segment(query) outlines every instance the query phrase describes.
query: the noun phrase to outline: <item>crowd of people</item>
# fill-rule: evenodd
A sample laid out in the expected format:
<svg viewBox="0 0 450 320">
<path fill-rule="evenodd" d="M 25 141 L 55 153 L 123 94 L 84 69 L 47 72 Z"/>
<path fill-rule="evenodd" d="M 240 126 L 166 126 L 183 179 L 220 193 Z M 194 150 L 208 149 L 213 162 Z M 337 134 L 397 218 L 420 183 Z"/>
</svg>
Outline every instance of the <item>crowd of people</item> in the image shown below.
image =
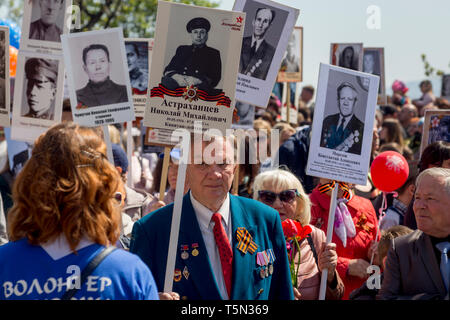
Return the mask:
<svg viewBox="0 0 450 320">
<path fill-rule="evenodd" d="M 414 100 L 407 96 L 408 89 L 402 81 L 395 81 L 392 86 L 393 95 L 376 110 L 370 161 L 383 151 L 395 151 L 404 156 L 409 165 L 409 177 L 395 193 L 387 195 L 387 202 L 382 209 L 383 194 L 373 183 L 369 172 L 366 186 L 339 183 L 337 206 L 343 217 L 342 225 L 336 226 L 330 244 L 325 240 L 333 181 L 307 175 L 305 169 L 310 150 L 311 128 L 314 115 L 314 86 L 304 86 L 299 97 L 297 125 L 281 122 L 281 99 L 273 93 L 266 109 L 257 108 L 252 128 L 257 132 L 264 130 L 269 135 L 245 140 L 245 161 L 238 164 L 228 150 L 236 148 L 236 138 L 214 136 L 204 139 L 202 147 L 212 149 L 214 158 L 224 160 L 221 164 L 203 159 L 191 149 L 191 161 L 187 166 L 183 201 L 172 288 L 165 291 L 166 264 L 169 250 L 170 226 L 173 213 L 179 163 L 182 154 L 177 146 L 170 151 L 167 175 L 163 174 L 165 153 L 144 153 L 138 121 L 132 131 L 132 145 L 127 145 L 126 131 L 119 126 L 109 126 L 114 164 L 107 160 L 107 146 L 100 128 L 84 128 L 70 121 L 64 121 L 48 130 L 34 144 L 31 157 L 19 173 L 13 172 L 7 161 L 0 175 L 1 206 L 0 221 L 0 299 L 227 299 L 247 300 L 262 299 L 318 300 L 322 270 L 327 269 L 326 299 L 340 300 L 379 299 L 449 299 L 450 201 L 450 142 L 441 141 L 430 144 L 420 154 L 420 149 L 425 110 L 450 109 L 449 101 L 434 96 L 430 81 L 425 80 L 419 85 L 423 95 Z M 289 220 L 298 221 L 302 227 L 310 226 L 311 233 L 301 240 L 293 257 L 289 256 L 282 224 Z M 370 286 L 368 269 L 373 264 L 381 270 L 380 286 Z M 279 150 L 270 149 L 270 136 L 277 129 L 279 136 Z M 265 158 L 249 161 L 252 151 L 267 150 Z M 77 278 L 75 270 L 89 271 L 84 278 Z M 290 260 L 299 271 L 293 281 Z M 131 159 L 127 158 L 126 148 L 132 149 Z"/>
</svg>

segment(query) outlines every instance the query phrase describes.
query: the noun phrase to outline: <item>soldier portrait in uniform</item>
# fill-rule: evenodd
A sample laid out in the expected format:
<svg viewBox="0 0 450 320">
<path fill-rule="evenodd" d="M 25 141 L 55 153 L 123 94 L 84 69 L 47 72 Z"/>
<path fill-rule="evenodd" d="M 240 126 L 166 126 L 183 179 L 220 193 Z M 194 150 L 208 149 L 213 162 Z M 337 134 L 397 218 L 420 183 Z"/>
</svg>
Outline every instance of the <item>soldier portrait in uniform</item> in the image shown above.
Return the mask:
<svg viewBox="0 0 450 320">
<path fill-rule="evenodd" d="M 26 105 L 24 102 L 23 104 L 22 115 L 24 117 L 53 120 L 54 118 L 55 99 L 57 90 L 58 66 L 58 61 L 50 59 L 36 58 L 32 57 L 27 59 L 25 63 L 26 93 Z"/>
<path fill-rule="evenodd" d="M 186 26 L 186 31 L 190 34 L 192 45 L 182 45 L 177 47 L 175 54 L 168 65 L 164 68 L 161 84 L 167 88 L 173 90 L 177 88 L 184 87 L 193 86 L 205 91 L 211 95 L 217 94 L 222 91 L 216 88 L 222 77 L 222 64 L 220 51 L 207 45 L 208 35 L 211 27 L 211 23 L 208 19 L 201 17 L 197 17 L 190 20 Z"/>
<path fill-rule="evenodd" d="M 336 89 L 337 104 L 339 112 L 328 116 L 323 120 L 320 146 L 323 147 L 360 155 L 364 130 L 364 123 L 355 114 L 355 110 L 358 106 L 358 92 L 354 85 L 348 82 L 343 82 Z"/>
<path fill-rule="evenodd" d="M 29 39 L 51 41 L 56 42 L 60 42 L 60 35 L 63 33 L 62 26 L 57 24 L 61 21 L 61 15 L 65 15 L 65 0 L 34 0 L 32 7 L 32 16 L 40 16 L 37 20 L 31 22 L 29 30 Z"/>
<path fill-rule="evenodd" d="M 100 44 L 91 44 L 83 49 L 82 56 L 83 69 L 89 78 L 88 82 L 83 88 L 76 90 L 77 104 L 82 106 L 91 107 L 126 102 L 128 102 L 127 87 L 116 83 L 110 79 L 110 73 L 112 62 L 110 59 L 110 53 L 106 45 Z"/>
<path fill-rule="evenodd" d="M 126 41 L 125 44 L 127 64 L 130 78 L 131 87 L 134 94 L 146 94 L 148 86 L 148 42 Z"/>
<path fill-rule="evenodd" d="M 275 51 L 275 47 L 268 43 L 265 38 L 267 32 L 275 20 L 276 14 L 275 10 L 261 7 L 257 9 L 252 21 L 252 35 L 243 38 L 240 63 L 239 72 L 246 75 L 264 80 L 266 79 Z"/>
</svg>

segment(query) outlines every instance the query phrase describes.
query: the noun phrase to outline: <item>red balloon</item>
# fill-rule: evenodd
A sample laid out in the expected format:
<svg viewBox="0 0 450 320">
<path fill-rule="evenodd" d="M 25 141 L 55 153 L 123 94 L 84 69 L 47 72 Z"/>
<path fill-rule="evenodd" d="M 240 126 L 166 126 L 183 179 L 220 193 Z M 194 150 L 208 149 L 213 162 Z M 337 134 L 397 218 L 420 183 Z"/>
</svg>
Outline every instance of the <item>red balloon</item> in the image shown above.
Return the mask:
<svg viewBox="0 0 450 320">
<path fill-rule="evenodd" d="M 408 164 L 406 160 L 402 155 L 397 152 L 393 151 L 386 151 L 378 155 L 373 161 L 371 167 L 371 176 L 373 184 L 380 190 L 386 192 L 391 192 L 401 187 L 406 181 L 408 177 L 409 173 L 409 168 Z"/>
</svg>

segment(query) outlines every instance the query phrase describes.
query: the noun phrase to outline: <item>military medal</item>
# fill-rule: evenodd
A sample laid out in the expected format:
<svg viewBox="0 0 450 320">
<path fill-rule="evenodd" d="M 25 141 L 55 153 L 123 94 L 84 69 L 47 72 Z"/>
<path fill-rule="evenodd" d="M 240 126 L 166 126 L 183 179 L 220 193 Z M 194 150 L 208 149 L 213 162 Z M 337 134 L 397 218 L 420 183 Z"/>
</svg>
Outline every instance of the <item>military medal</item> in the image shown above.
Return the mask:
<svg viewBox="0 0 450 320">
<path fill-rule="evenodd" d="M 268 250 L 269 262 L 269 274 L 272 275 L 273 273 L 273 264 L 275 260 L 275 256 L 273 250 L 271 249 Z"/>
<path fill-rule="evenodd" d="M 193 249 L 191 253 L 194 256 L 198 256 L 199 252 L 197 248 L 199 247 L 198 243 L 193 243 L 192 246 Z"/>
<path fill-rule="evenodd" d="M 259 272 L 260 277 L 263 278 L 265 277 L 264 264 L 264 262 L 261 255 L 261 252 L 258 252 L 256 256 L 257 263 L 261 268 Z"/>
<path fill-rule="evenodd" d="M 180 281 L 182 277 L 181 270 L 177 269 L 175 269 L 174 274 L 174 280 L 175 282 L 179 282 Z"/>
<path fill-rule="evenodd" d="M 184 261 L 185 260 L 189 258 L 189 253 L 186 251 L 190 248 L 189 247 L 188 245 L 181 245 L 181 249 L 183 252 L 181 253 L 181 257 Z"/>
<path fill-rule="evenodd" d="M 185 268 L 183 270 L 183 275 L 186 279 L 187 281 L 190 274 L 186 265 Z"/>
<path fill-rule="evenodd" d="M 262 254 L 262 256 L 264 260 L 264 265 L 268 267 L 265 268 L 265 277 L 268 277 L 269 276 L 269 272 L 268 268 L 269 269 L 268 265 L 270 260 L 267 251 L 263 251 Z"/>
</svg>

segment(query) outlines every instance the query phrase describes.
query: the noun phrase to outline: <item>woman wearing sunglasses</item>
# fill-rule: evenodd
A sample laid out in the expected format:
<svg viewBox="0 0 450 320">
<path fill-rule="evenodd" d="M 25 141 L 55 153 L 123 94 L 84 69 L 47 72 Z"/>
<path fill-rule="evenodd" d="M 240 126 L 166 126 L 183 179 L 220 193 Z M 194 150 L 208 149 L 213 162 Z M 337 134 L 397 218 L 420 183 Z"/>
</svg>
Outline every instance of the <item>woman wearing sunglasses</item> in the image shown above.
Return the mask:
<svg viewBox="0 0 450 320">
<path fill-rule="evenodd" d="M 112 300 L 131 299 L 158 299 L 156 285 L 149 269 L 137 256 L 121 249 L 113 249 L 120 234 L 121 212 L 124 196 L 123 184 L 116 169 L 106 158 L 106 146 L 101 137 L 93 129 L 82 127 L 71 122 L 63 122 L 52 127 L 36 140 L 31 157 L 26 163 L 15 181 L 12 196 L 15 203 L 9 212 L 9 234 L 11 242 L 0 247 L 0 300 L 70 299 L 83 300 L 108 299 Z M 96 259 L 103 256 L 85 277 L 83 276 Z"/>
<path fill-rule="evenodd" d="M 344 286 L 336 270 L 337 260 L 336 249 L 336 245 L 332 243 L 327 245 L 325 233 L 321 230 L 311 225 L 312 231 L 309 235 L 310 239 L 305 238 L 300 243 L 300 254 L 301 260 L 298 275 L 298 288 L 293 288 L 296 299 L 307 300 L 317 300 L 319 296 L 319 292 L 321 276 L 321 270 L 326 267 L 329 271 L 328 276 L 326 299 L 341 299 L 344 293 Z M 309 225 L 311 214 L 311 203 L 300 182 L 292 173 L 284 170 L 276 169 L 261 173 L 255 178 L 253 195 L 255 199 L 270 206 L 279 212 L 282 221 L 288 219 L 297 220 L 304 226 Z M 299 258 L 296 256 L 294 262 Z"/>
</svg>

